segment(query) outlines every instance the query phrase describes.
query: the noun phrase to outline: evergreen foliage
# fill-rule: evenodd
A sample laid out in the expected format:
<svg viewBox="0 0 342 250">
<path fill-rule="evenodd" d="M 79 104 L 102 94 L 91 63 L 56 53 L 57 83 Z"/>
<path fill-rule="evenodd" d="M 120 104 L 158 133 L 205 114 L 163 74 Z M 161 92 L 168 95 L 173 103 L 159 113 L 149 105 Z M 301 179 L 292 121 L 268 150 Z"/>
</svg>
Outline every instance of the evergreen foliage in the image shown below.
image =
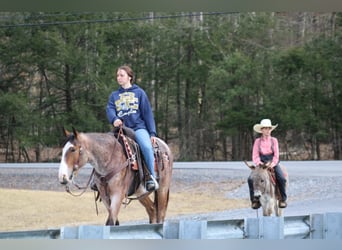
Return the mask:
<svg viewBox="0 0 342 250">
<path fill-rule="evenodd" d="M 310 152 L 303 159 L 321 159 L 321 145 L 328 145 L 333 153 L 331 159 L 342 160 L 342 81 L 341 77 L 342 59 L 342 13 L 332 13 L 153 13 L 137 12 L 52 13 L 24 12 L 12 13 L 0 12 L 0 139 L 1 159 L 8 162 L 33 161 L 42 161 L 40 153 L 44 147 L 59 147 L 62 140 L 62 127 L 76 127 L 79 131 L 92 132 L 108 132 L 111 128 L 105 116 L 105 109 L 108 97 L 118 86 L 115 79 L 116 67 L 125 64 L 131 65 L 136 74 L 136 83 L 145 89 L 151 101 L 156 119 L 158 135 L 173 146 L 177 160 L 237 160 L 250 159 L 252 143 L 255 135 L 252 130 L 253 125 L 265 117 L 280 125 L 274 133 L 279 139 L 283 159 L 293 159 L 293 150 Z M 34 150 L 34 159 L 26 152 Z"/>
</svg>

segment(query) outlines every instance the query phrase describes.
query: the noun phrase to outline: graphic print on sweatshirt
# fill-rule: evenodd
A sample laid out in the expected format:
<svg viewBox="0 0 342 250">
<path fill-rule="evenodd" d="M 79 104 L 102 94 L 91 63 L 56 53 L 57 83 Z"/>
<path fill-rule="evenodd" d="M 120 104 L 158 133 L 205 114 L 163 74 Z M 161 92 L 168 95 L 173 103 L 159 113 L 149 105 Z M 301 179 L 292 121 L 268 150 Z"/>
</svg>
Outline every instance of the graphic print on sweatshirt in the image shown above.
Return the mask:
<svg viewBox="0 0 342 250">
<path fill-rule="evenodd" d="M 137 97 L 135 97 L 135 93 L 131 92 L 125 92 L 119 94 L 119 98 L 115 103 L 116 108 L 118 117 L 123 117 L 128 115 L 137 113 L 137 112 L 139 108 L 139 101 Z"/>
</svg>

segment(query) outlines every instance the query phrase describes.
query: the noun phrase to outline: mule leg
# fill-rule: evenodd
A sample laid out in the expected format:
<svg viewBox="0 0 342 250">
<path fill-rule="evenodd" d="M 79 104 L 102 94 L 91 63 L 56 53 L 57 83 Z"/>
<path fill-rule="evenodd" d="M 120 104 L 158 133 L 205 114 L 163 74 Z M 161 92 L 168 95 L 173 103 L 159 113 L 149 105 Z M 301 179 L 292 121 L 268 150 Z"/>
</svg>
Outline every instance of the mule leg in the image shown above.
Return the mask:
<svg viewBox="0 0 342 250">
<path fill-rule="evenodd" d="M 262 205 L 263 215 L 264 216 L 270 216 L 270 210 L 268 206 L 266 205 Z"/>
<path fill-rule="evenodd" d="M 152 224 L 157 223 L 157 216 L 155 204 L 152 201 L 149 196 L 146 196 L 140 199 L 139 198 L 139 202 L 144 206 L 149 217 L 149 223 Z"/>
<path fill-rule="evenodd" d="M 277 200 L 275 206 L 276 216 L 281 217 L 283 213 L 281 212 L 283 212 L 282 208 L 279 207 L 279 200 Z"/>
</svg>

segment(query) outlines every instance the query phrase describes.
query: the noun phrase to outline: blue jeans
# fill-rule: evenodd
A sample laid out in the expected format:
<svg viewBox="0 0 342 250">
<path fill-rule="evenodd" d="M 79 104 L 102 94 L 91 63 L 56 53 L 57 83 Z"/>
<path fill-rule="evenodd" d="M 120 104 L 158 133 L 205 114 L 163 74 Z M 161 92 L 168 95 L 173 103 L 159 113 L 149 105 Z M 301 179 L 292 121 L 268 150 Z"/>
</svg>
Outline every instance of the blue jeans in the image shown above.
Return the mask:
<svg viewBox="0 0 342 250">
<path fill-rule="evenodd" d="M 153 177 L 157 177 L 155 176 L 154 167 L 154 160 L 155 162 L 154 155 L 154 151 L 152 145 L 150 136 L 146 129 L 139 129 L 135 131 L 135 138 L 139 146 L 142 153 L 148 169 L 150 173 Z"/>
</svg>

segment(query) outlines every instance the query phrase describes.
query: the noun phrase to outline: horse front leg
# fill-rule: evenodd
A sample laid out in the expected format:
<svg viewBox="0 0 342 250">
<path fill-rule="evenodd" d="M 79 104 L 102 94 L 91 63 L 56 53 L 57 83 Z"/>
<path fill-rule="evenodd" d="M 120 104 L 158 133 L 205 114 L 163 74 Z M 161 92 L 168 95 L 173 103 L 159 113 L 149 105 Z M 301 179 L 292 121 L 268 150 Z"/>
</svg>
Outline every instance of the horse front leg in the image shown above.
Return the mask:
<svg viewBox="0 0 342 250">
<path fill-rule="evenodd" d="M 119 224 L 118 216 L 121 206 L 122 199 L 120 195 L 115 195 L 111 196 L 110 204 L 108 207 L 108 217 L 106 223 L 106 225 L 114 225 L 118 226 Z"/>
<path fill-rule="evenodd" d="M 110 216 L 110 211 L 105 224 L 107 226 L 111 226 L 113 225 L 118 226 L 119 224 L 119 222 L 117 218 L 114 225 L 114 221 L 111 215 Z"/>
<path fill-rule="evenodd" d="M 116 216 L 116 218 L 114 214 L 113 215 L 113 210 L 110 203 L 111 203 L 109 199 L 103 199 L 103 202 L 107 210 L 108 214 L 107 221 L 106 219 L 105 225 L 108 226 L 119 225 L 119 222 L 117 218 L 117 214 Z M 115 218 L 115 221 L 114 219 Z"/>
</svg>

